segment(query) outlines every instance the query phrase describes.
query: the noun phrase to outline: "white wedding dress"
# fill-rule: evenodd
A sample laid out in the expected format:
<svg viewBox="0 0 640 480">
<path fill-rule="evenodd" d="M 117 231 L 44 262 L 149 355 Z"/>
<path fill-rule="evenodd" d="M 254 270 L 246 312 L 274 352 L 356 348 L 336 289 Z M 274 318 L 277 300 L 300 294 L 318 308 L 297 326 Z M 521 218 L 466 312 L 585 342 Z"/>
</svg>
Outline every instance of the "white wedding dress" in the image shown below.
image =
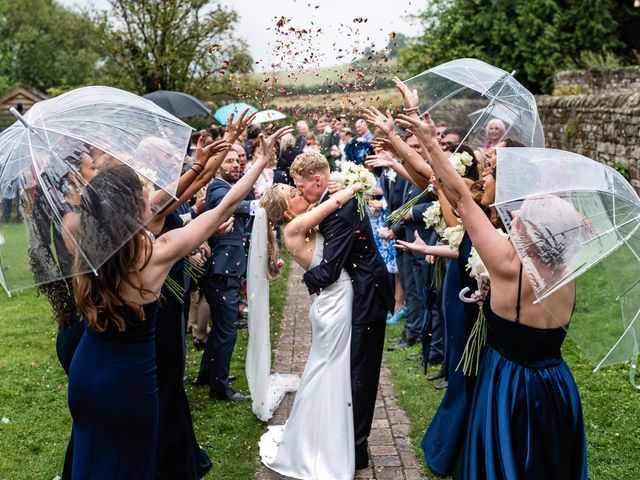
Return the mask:
<svg viewBox="0 0 640 480">
<path fill-rule="evenodd" d="M 348 480 L 353 478 L 355 465 L 352 399 L 351 394 L 350 359 L 351 325 L 353 292 L 351 280 L 347 272 L 343 270 L 338 280 L 321 292 L 311 306 L 310 313 L 312 328 L 312 343 L 307 363 L 303 373 L 289 418 L 284 426 L 270 426 L 259 442 L 261 459 L 266 466 L 280 474 L 299 479 L 312 480 Z M 323 237 L 319 234 L 315 235 L 315 249 L 311 268 L 319 264 L 323 257 Z"/>
</svg>

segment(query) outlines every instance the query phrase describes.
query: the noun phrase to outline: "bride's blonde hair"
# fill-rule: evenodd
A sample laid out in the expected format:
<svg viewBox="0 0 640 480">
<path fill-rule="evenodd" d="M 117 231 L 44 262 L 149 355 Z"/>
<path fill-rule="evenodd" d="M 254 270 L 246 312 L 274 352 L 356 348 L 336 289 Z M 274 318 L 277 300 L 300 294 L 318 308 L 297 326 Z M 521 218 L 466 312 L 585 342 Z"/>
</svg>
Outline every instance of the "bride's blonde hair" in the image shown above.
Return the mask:
<svg viewBox="0 0 640 480">
<path fill-rule="evenodd" d="M 265 210 L 268 221 L 268 241 L 267 245 L 268 255 L 268 277 L 270 281 L 276 281 L 279 275 L 278 261 L 280 257 L 280 252 L 275 234 L 275 230 L 288 221 L 284 215 L 288 208 L 288 204 L 285 196 L 276 184 L 266 190 L 263 194 L 260 200 L 260 204 Z"/>
</svg>

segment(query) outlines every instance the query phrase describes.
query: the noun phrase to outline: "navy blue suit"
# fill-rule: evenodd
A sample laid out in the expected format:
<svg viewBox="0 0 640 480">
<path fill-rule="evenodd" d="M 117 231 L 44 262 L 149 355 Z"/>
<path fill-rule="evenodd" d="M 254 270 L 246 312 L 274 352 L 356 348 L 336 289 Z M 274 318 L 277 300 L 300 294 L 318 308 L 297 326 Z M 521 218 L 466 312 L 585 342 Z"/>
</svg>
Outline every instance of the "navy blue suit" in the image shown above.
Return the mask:
<svg viewBox="0 0 640 480">
<path fill-rule="evenodd" d="M 237 336 L 237 322 L 242 280 L 246 270 L 246 253 L 244 240 L 249 217 L 250 201 L 242 201 L 234 214 L 235 219 L 233 230 L 224 236 L 211 237 L 208 242 L 212 253 L 208 267 L 200 281 L 200 286 L 210 307 L 213 320 L 212 327 L 203 356 L 198 377 L 198 381 L 209 383 L 212 395 L 229 388 L 229 367 Z M 231 184 L 220 178 L 216 178 L 208 187 L 206 194 L 206 211 L 216 207 L 231 188 Z"/>
<path fill-rule="evenodd" d="M 344 267 L 351 277 L 354 291 L 352 315 L 351 360 L 352 402 L 353 403 L 356 464 L 362 463 L 368 458 L 367 449 L 367 441 L 372 423 L 379 378 L 386 323 L 386 314 L 394 308 L 394 299 L 386 266 L 377 249 L 368 216 L 361 218 L 355 200 L 352 199 L 320 223 L 319 228 L 324 238 L 323 262 L 304 274 L 303 279 L 310 293 L 317 293 L 335 282 Z M 326 194 L 321 201 L 330 198 Z"/>
</svg>

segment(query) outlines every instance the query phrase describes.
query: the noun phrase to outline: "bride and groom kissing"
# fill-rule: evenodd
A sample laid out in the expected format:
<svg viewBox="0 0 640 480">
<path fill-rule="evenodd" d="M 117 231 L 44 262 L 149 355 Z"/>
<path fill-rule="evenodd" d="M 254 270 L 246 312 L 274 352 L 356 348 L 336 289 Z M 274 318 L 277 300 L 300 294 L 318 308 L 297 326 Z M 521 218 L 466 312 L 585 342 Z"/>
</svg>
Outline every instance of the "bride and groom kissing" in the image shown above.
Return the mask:
<svg viewBox="0 0 640 480">
<path fill-rule="evenodd" d="M 306 270 L 302 279 L 311 294 L 318 294 L 310 310 L 312 329 L 312 345 L 289 418 L 284 426 L 270 427 L 260 440 L 260 450 L 263 463 L 273 470 L 290 477 L 305 479 L 353 479 L 354 470 L 368 467 L 367 440 L 372 424 L 382 356 L 387 312 L 393 309 L 394 299 L 385 263 L 378 252 L 368 217 L 361 218 L 352 196 L 363 186 L 358 184 L 329 194 L 329 166 L 324 156 L 316 152 L 306 152 L 297 157 L 289 169 L 297 188 L 282 184 L 273 185 L 260 199 L 271 224 L 283 226 L 284 242 L 293 259 Z M 275 252 L 275 235 L 270 235 L 270 252 Z"/>
</svg>

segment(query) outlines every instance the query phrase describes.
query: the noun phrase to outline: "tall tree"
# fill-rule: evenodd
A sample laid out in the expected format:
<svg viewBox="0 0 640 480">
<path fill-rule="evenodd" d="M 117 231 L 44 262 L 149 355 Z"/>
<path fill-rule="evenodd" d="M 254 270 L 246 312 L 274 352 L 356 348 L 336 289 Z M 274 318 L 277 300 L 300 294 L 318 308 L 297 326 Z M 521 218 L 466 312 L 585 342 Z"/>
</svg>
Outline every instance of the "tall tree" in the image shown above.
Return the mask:
<svg viewBox="0 0 640 480">
<path fill-rule="evenodd" d="M 417 16 L 425 30 L 421 36 L 411 39 L 408 46 L 400 52 L 400 64 L 410 74 L 415 74 L 443 62 L 466 56 L 475 57 L 509 70 L 516 69 L 518 80 L 535 92 L 548 92 L 552 89 L 555 72 L 575 63 L 585 51 L 599 53 L 607 51 L 632 62 L 634 58 L 631 49 L 635 43 L 627 38 L 620 39 L 619 30 L 630 19 L 640 20 L 639 12 L 633 12 L 630 6 L 619 0 L 430 0 L 426 9 Z"/>
<path fill-rule="evenodd" d="M 234 10 L 208 0 L 110 0 L 112 11 L 99 13 L 94 17 L 102 32 L 101 42 L 108 55 L 107 71 L 121 86 L 142 94 L 160 89 L 181 91 L 206 95 L 207 90 L 216 89 L 227 74 L 250 71 L 252 67 L 252 61 L 245 43 L 234 36 L 234 29 L 238 16 Z"/>
<path fill-rule="evenodd" d="M 14 83 L 21 83 L 46 91 L 53 87 L 72 87 L 95 83 L 100 77 L 98 64 L 101 57 L 91 23 L 79 13 L 67 9 L 53 0 L 1 0 L 0 5 L 0 88 L 9 86 Z"/>
</svg>

